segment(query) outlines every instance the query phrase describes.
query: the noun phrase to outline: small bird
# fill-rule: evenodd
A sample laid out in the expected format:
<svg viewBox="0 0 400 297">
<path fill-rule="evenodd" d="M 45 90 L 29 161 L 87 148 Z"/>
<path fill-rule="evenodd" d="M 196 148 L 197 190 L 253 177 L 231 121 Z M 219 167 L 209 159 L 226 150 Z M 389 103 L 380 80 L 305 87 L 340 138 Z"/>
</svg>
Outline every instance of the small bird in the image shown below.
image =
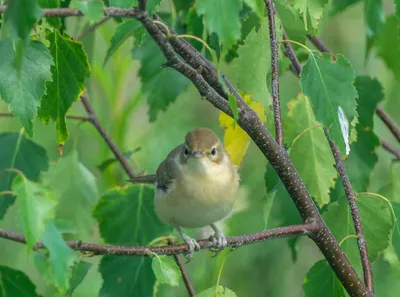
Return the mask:
<svg viewBox="0 0 400 297">
<path fill-rule="evenodd" d="M 198 128 L 187 133 L 184 142 L 171 151 L 167 157 L 159 166 L 155 174 L 135 177 L 128 181 L 135 183 L 154 183 L 156 187 L 154 204 L 156 213 L 161 221 L 174 226 L 184 240 L 189 246 L 189 251 L 185 256 L 189 261 L 192 257 L 194 251 L 198 251 L 200 247 L 196 241 L 184 233 L 180 228 L 199 228 L 209 225 L 216 233 L 209 238 L 213 241 L 213 251 L 217 254 L 228 244 L 222 231 L 214 224 L 229 215 L 235 202 L 239 186 L 239 175 L 237 171 L 237 167 L 233 165 L 230 157 L 219 138 L 212 130 L 205 128 Z"/>
</svg>

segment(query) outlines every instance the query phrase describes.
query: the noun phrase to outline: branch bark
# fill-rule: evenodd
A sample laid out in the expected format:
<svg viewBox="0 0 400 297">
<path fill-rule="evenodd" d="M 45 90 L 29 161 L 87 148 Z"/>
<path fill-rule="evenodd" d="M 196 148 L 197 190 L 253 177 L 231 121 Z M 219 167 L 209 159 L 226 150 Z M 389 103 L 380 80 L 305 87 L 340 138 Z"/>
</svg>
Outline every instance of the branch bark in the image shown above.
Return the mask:
<svg viewBox="0 0 400 297">
<path fill-rule="evenodd" d="M 396 150 L 393 146 L 386 141 L 384 140 L 382 140 L 380 141 L 383 148 L 388 152 L 394 155 L 395 156 L 395 160 L 399 161 L 400 159 L 400 151 Z"/>
<path fill-rule="evenodd" d="M 269 28 L 271 51 L 272 77 L 272 88 L 273 106 L 275 126 L 276 140 L 278 144 L 282 147 L 284 147 L 284 141 L 283 128 L 281 116 L 280 102 L 279 93 L 279 44 L 277 40 L 276 34 L 274 10 L 274 4 L 271 0 L 264 1 L 267 8 L 268 15 L 269 21 Z"/>
<path fill-rule="evenodd" d="M 90 243 L 86 243 L 79 241 L 67 241 L 66 244 L 71 248 L 78 251 L 89 252 L 98 255 L 121 255 L 144 256 L 149 256 L 153 253 L 160 255 L 176 255 L 186 253 L 189 248 L 187 244 L 177 244 L 162 246 L 118 246 L 102 245 Z M 227 238 L 228 246 L 235 248 L 242 246 L 256 243 L 267 240 L 302 235 L 308 235 L 317 232 L 319 228 L 318 224 L 314 223 L 306 224 L 295 225 L 257 232 L 258 233 Z M 18 233 L 0 229 L 0 238 L 6 239 L 20 243 L 26 244 L 26 240 L 24 236 Z M 213 246 L 213 242 L 207 239 L 197 241 L 201 249 L 208 249 Z M 38 242 L 34 249 L 41 249 L 45 248 L 42 242 Z"/>
<path fill-rule="evenodd" d="M 386 125 L 392 133 L 397 140 L 398 141 L 400 142 L 400 128 L 397 124 L 384 109 L 380 106 L 379 105 L 376 109 L 376 113 L 380 118 Z"/>
</svg>

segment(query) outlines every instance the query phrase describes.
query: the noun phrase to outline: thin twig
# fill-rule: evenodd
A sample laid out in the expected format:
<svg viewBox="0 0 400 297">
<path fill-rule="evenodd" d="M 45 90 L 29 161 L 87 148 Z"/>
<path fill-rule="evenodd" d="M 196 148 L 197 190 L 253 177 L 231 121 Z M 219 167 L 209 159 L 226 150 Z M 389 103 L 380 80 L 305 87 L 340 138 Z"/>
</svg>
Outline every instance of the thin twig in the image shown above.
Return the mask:
<svg viewBox="0 0 400 297">
<path fill-rule="evenodd" d="M 96 255 L 121 255 L 144 256 L 149 256 L 150 252 L 160 255 L 176 255 L 188 252 L 189 247 L 186 243 L 182 244 L 176 244 L 164 246 L 120 246 L 102 245 L 90 243 L 86 243 L 79 241 L 67 241 L 66 244 L 72 249 L 85 252 L 90 252 Z M 242 246 L 256 243 L 267 240 L 302 235 L 308 235 L 312 233 L 318 232 L 318 225 L 314 223 L 306 224 L 294 225 L 273 229 L 267 230 L 251 234 L 227 238 L 228 247 L 229 246 L 236 248 Z M 21 243 L 26 243 L 26 239 L 23 235 L 18 233 L 0 229 L 0 238 L 2 238 Z M 197 241 L 201 249 L 208 249 L 213 246 L 213 242 L 207 239 Z M 35 249 L 40 249 L 45 248 L 44 243 L 38 242 L 35 247 Z"/>
<path fill-rule="evenodd" d="M 273 105 L 275 126 L 276 140 L 278 144 L 282 147 L 284 147 L 284 139 L 280 105 L 279 90 L 279 44 L 276 35 L 274 5 L 272 0 L 267 0 L 263 2 L 265 2 L 267 9 L 269 21 L 269 27 L 271 50 L 272 78 L 272 91 Z"/>
<path fill-rule="evenodd" d="M 357 237 L 357 241 L 361 258 L 362 268 L 363 266 L 364 281 L 369 291 L 373 293 L 374 291 L 373 277 L 372 273 L 371 264 L 369 259 L 367 246 L 362 225 L 361 219 L 357 205 L 356 201 L 356 197 L 354 193 L 349 179 L 345 168 L 344 163 L 341 157 L 340 152 L 336 145 L 332 142 L 326 129 L 324 127 L 324 132 L 327 139 L 331 148 L 335 161 L 337 170 L 341 179 L 348 201 Z"/>
<path fill-rule="evenodd" d="M 396 157 L 396 160 L 400 160 L 400 151 L 396 150 L 393 146 L 386 141 L 384 140 L 382 140 L 380 141 L 383 148 L 387 151 L 392 154 Z"/>
<path fill-rule="evenodd" d="M 103 18 L 103 19 L 96 23 L 91 26 L 90 26 L 85 30 L 75 39 L 80 40 L 90 33 L 97 29 L 100 26 L 106 22 L 112 17 L 108 16 L 107 16 Z"/>
<path fill-rule="evenodd" d="M 86 116 L 73 116 L 67 115 L 66 117 L 67 119 L 83 121 L 91 121 L 91 118 Z M 12 113 L 0 113 L 0 117 L 14 117 L 16 116 Z"/>
<path fill-rule="evenodd" d="M 179 255 L 173 255 L 173 256 L 176 262 L 179 267 L 187 290 L 189 294 L 189 296 L 194 297 L 196 294 L 194 287 L 191 281 L 188 273 L 182 260 L 179 256 Z M 169 246 L 173 246 L 174 244 L 171 239 L 168 239 L 168 242 Z"/>
<path fill-rule="evenodd" d="M 376 109 L 376 113 L 386 125 L 399 142 L 400 142 L 400 128 L 397 124 L 390 116 L 382 107 L 378 105 L 378 106 Z"/>
<path fill-rule="evenodd" d="M 336 60 L 336 56 L 325 44 L 322 40 L 317 37 L 313 36 L 309 34 L 307 34 L 307 37 L 314 45 L 320 52 L 323 52 L 331 54 L 334 60 Z"/>
</svg>

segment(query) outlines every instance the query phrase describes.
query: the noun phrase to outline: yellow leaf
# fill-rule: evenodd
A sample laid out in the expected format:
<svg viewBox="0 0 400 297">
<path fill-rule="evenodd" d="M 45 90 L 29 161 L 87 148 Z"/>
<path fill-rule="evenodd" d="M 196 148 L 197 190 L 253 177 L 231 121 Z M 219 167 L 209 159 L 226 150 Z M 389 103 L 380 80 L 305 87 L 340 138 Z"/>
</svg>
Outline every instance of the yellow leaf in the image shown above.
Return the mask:
<svg viewBox="0 0 400 297">
<path fill-rule="evenodd" d="M 219 122 L 221 127 L 225 128 L 224 139 L 224 145 L 226 150 L 230 156 L 234 165 L 238 165 L 239 166 L 242 162 L 245 154 L 251 141 L 250 137 L 237 125 L 234 125 L 234 119 L 221 112 L 220 115 Z M 251 100 L 251 95 L 245 95 L 243 98 L 246 103 L 254 110 L 264 124 L 265 120 L 266 122 L 266 117 L 264 109 L 261 103 Z"/>
</svg>

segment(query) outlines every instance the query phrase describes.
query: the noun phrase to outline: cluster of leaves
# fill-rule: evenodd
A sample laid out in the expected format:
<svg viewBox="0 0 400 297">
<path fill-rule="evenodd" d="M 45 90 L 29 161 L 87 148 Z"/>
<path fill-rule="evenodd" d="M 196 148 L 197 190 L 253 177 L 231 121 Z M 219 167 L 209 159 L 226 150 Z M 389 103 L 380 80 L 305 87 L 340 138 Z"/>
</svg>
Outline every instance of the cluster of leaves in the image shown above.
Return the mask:
<svg viewBox="0 0 400 297">
<path fill-rule="evenodd" d="M 81 255 L 69 248 L 64 239 L 71 238 L 87 239 L 92 235 L 94 222 L 98 223 L 100 234 L 105 243 L 116 245 L 147 245 L 155 239 L 171 232 L 170 228 L 160 223 L 153 210 L 154 189 L 146 186 L 133 186 L 109 189 L 102 195 L 92 172 L 80 162 L 77 150 L 51 165 L 45 149 L 24 135 L 32 136 L 34 117 L 46 124 L 52 119 L 56 124 L 57 142 L 62 145 L 69 139 L 65 115 L 85 90 L 85 82 L 90 76 L 91 71 L 86 53 L 81 43 L 68 35 L 62 19 L 41 17 L 40 7 L 57 8 L 63 5 L 79 9 L 90 24 L 101 21 L 104 6 L 127 8 L 137 4 L 137 0 L 79 1 L 64 3 L 58 1 L 14 0 L 8 5 L 2 30 L 8 37 L 0 40 L 0 95 L 24 128 L 20 133 L 0 133 L 0 172 L 4 172 L 0 180 L 0 219 L 15 201 L 30 255 L 43 278 L 62 294 L 71 295 L 82 281 L 92 265 Z M 306 56 L 299 82 L 302 92 L 283 108 L 285 143 L 291 158 L 329 226 L 356 270 L 361 275 L 360 258 L 354 238 L 354 229 L 344 193 L 333 166 L 334 161 L 323 131 L 325 127 L 346 158 L 345 164 L 356 193 L 368 192 L 372 172 L 378 161 L 375 151 L 380 141 L 374 133 L 373 116 L 376 106 L 384 97 L 379 81 L 370 77 L 356 75 L 349 61 L 341 54 L 335 59 L 329 54 L 320 54 L 303 47 L 295 49 L 299 56 Z M 203 0 L 192 1 L 176 0 L 170 7 L 171 13 L 160 12 L 177 33 L 203 39 L 217 55 L 210 54 L 204 44 L 192 39 L 188 40 L 198 49 L 210 57 L 217 66 L 224 63 L 235 71 L 234 83 L 246 95 L 245 99 L 267 125 L 271 125 L 269 82 L 271 63 L 269 26 L 262 0 Z M 123 43 L 133 37 L 132 59 L 140 61 L 138 75 L 142 81 L 141 93 L 147 97 L 150 121 L 156 121 L 159 113 L 166 110 L 189 86 L 189 80 L 170 69 L 160 67 L 166 61 L 155 43 L 136 19 L 124 19 L 119 21 L 104 60 L 105 66 Z M 180 273 L 178 267 L 170 258 L 153 255 L 152 259 L 128 256 L 107 255 L 102 258 L 99 269 L 104 281 L 100 292 L 100 296 L 151 296 L 156 293 L 158 284 L 179 285 Z M 394 167 L 392 179 L 375 195 L 360 194 L 358 201 L 371 261 L 375 260 L 382 251 L 393 248 L 395 255 L 400 258 L 400 228 L 397 223 L 400 212 L 398 167 Z M 278 38 L 282 40 L 282 23 L 292 41 L 304 43 L 306 34 L 318 34 L 318 29 L 323 19 L 336 14 L 358 1 L 333 1 L 328 10 L 326 1 L 280 0 L 275 3 L 279 16 L 276 27 Z M 383 18 L 381 1 L 365 1 L 367 52 L 373 47 L 398 79 L 400 75 L 398 33 L 399 13 Z M 287 193 L 269 165 L 265 177 L 267 190 L 263 204 L 265 226 L 270 226 L 269 215 L 285 202 L 287 213 L 279 225 L 301 222 Z M 303 288 L 306 296 L 343 296 L 343 288 L 325 260 L 320 260 L 308 271 Z M 0 265 L 0 287 L 4 296 L 18 296 L 16 289 L 28 296 L 37 296 L 35 285 L 23 272 Z M 250 140 L 234 121 L 221 113 L 220 125 L 226 128 L 224 142 L 235 163 L 241 165 Z M 236 296 L 231 290 L 218 285 L 202 292 L 197 296 Z M 280 74 L 288 72 L 289 64 L 280 48 Z M 159 10 L 160 0 L 147 1 L 149 14 Z M 31 252 L 37 241 L 41 241 L 47 249 Z"/>
</svg>

